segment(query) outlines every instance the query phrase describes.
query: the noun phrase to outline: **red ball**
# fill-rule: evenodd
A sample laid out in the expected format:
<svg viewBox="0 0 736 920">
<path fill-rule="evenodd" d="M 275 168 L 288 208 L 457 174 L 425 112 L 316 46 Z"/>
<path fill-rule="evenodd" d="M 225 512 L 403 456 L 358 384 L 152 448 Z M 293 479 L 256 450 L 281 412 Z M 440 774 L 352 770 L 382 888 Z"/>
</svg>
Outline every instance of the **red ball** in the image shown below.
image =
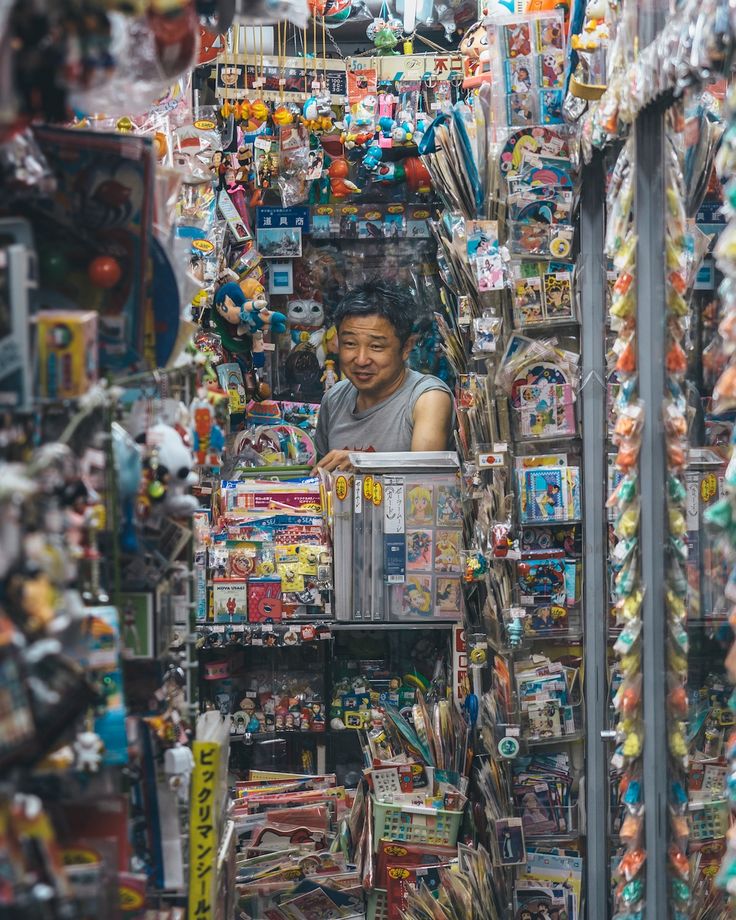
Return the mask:
<svg viewBox="0 0 736 920">
<path fill-rule="evenodd" d="M 120 280 L 122 276 L 122 270 L 119 263 L 115 258 L 108 256 L 98 256 L 90 264 L 88 268 L 88 275 L 93 284 L 99 287 L 108 289 L 114 287 Z"/>
</svg>

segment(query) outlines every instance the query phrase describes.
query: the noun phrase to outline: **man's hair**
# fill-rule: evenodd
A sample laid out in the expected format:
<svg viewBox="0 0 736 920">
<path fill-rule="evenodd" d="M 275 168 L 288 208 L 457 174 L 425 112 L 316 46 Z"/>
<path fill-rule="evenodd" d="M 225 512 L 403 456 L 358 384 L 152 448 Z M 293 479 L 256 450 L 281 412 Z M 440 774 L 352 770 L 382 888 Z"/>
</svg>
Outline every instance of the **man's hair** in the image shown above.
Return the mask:
<svg viewBox="0 0 736 920">
<path fill-rule="evenodd" d="M 411 290 L 404 286 L 380 280 L 366 282 L 352 289 L 342 298 L 333 315 L 333 321 L 338 331 L 341 323 L 345 318 L 377 315 L 386 319 L 392 324 L 402 347 L 413 332 L 416 314 L 415 305 Z"/>
</svg>

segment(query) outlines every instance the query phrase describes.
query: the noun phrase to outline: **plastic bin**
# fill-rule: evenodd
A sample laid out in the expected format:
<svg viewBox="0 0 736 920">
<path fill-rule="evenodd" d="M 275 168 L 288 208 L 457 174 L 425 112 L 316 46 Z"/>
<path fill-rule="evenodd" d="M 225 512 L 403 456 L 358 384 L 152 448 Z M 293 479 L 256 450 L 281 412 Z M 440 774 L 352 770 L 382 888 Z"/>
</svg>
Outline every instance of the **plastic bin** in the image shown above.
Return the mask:
<svg viewBox="0 0 736 920">
<path fill-rule="evenodd" d="M 368 895 L 367 904 L 366 920 L 389 920 L 387 891 L 379 889 L 375 889 Z"/>
<path fill-rule="evenodd" d="M 456 845 L 464 811 L 453 811 L 417 806 L 402 806 L 383 803 L 373 800 L 374 824 L 374 846 L 376 850 L 380 839 L 418 842 L 451 846 Z"/>
</svg>

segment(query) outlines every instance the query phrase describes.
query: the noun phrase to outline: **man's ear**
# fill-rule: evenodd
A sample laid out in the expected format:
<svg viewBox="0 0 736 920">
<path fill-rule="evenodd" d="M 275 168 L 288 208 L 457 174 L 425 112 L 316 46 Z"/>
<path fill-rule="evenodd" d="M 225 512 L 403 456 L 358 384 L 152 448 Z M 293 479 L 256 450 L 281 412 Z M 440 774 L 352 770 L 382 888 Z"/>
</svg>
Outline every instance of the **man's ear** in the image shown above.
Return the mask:
<svg viewBox="0 0 736 920">
<path fill-rule="evenodd" d="M 402 349 L 402 356 L 403 360 L 407 360 L 410 353 L 414 347 L 416 343 L 418 338 L 418 334 L 412 334 L 406 341 Z"/>
</svg>

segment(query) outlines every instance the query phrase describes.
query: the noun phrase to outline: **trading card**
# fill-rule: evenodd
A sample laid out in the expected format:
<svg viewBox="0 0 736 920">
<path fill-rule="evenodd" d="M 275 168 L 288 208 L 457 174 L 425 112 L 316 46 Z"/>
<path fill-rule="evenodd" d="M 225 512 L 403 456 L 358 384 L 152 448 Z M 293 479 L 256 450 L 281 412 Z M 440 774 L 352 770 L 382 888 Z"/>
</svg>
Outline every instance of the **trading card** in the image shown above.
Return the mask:
<svg viewBox="0 0 736 920">
<path fill-rule="evenodd" d="M 433 484 L 425 485 L 418 483 L 408 483 L 406 495 L 406 521 L 408 525 L 418 526 L 425 525 L 432 525 L 434 520 L 434 488 Z"/>
<path fill-rule="evenodd" d="M 546 89 L 561 89 L 564 85 L 565 63 L 565 57 L 564 52 L 558 51 L 549 51 L 540 55 L 537 60 L 538 66 L 538 77 L 539 85 Z"/>
<path fill-rule="evenodd" d="M 507 104 L 507 118 L 509 126 L 527 126 L 536 124 L 539 120 L 537 113 L 537 109 L 538 101 L 536 95 L 530 92 L 520 92 L 508 95 L 506 100 Z"/>
<path fill-rule="evenodd" d="M 513 287 L 513 300 L 514 322 L 515 326 L 520 327 L 541 324 L 544 320 L 542 278 L 537 277 L 524 277 L 515 279 Z"/>
<path fill-rule="evenodd" d="M 437 489 L 437 497 L 436 522 L 438 526 L 459 526 L 462 521 L 462 511 L 460 490 L 458 486 L 439 485 Z"/>
<path fill-rule="evenodd" d="M 432 577 L 428 575 L 412 575 L 407 577 L 407 582 L 402 588 L 402 614 L 406 617 L 427 617 L 432 615 Z"/>
<path fill-rule="evenodd" d="M 567 272 L 554 272 L 545 274 L 542 279 L 543 285 L 545 313 L 548 320 L 573 319 L 573 305 L 572 282 L 571 274 Z"/>
<path fill-rule="evenodd" d="M 563 102 L 563 94 L 562 90 L 556 89 L 544 90 L 540 92 L 540 113 L 542 124 L 563 124 L 562 108 Z"/>
<path fill-rule="evenodd" d="M 526 861 L 526 855 L 523 823 L 521 818 L 503 818 L 495 821 L 495 833 L 501 865 L 512 865 L 521 864 Z"/>
<path fill-rule="evenodd" d="M 438 530 L 435 535 L 435 570 L 439 572 L 460 572 L 461 567 L 460 562 L 460 530 Z"/>
<path fill-rule="evenodd" d="M 407 557 L 407 571 L 432 571 L 433 565 L 433 530 L 409 530 L 406 535 Z"/>
<path fill-rule="evenodd" d="M 511 59 L 528 56 L 533 52 L 531 23 L 524 21 L 519 21 L 503 26 L 505 46 L 507 57 Z"/>
<path fill-rule="evenodd" d="M 462 613 L 462 594 L 461 583 L 459 577 L 437 577 L 436 582 L 435 611 L 436 616 L 445 618 L 449 616 Z"/>
<path fill-rule="evenodd" d="M 549 51 L 564 51 L 565 45 L 564 20 L 560 17 L 545 17 L 535 20 L 536 44 L 536 50 L 541 53 L 546 53 Z"/>
<path fill-rule="evenodd" d="M 506 87 L 507 94 L 516 93 L 529 93 L 534 82 L 534 62 L 533 58 L 520 57 L 505 62 Z"/>
</svg>

